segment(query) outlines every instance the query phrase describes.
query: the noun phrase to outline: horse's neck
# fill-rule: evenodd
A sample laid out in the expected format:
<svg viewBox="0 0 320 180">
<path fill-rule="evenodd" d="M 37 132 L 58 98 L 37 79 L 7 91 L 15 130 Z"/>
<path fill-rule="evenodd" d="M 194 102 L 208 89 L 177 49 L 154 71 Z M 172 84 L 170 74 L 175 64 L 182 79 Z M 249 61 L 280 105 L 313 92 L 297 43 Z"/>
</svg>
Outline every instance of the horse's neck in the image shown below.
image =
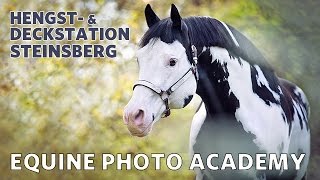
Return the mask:
<svg viewBox="0 0 320 180">
<path fill-rule="evenodd" d="M 204 50 L 199 58 L 199 73 L 200 79 L 198 85 L 197 93 L 202 99 L 206 105 L 207 113 L 211 115 L 215 115 L 221 113 L 227 114 L 234 115 L 236 110 L 239 106 L 239 101 L 236 94 L 239 93 L 249 93 L 240 91 L 248 91 L 252 87 L 251 80 L 250 69 L 251 67 L 249 63 L 237 57 L 232 56 L 226 49 L 218 47 L 211 47 Z"/>
</svg>

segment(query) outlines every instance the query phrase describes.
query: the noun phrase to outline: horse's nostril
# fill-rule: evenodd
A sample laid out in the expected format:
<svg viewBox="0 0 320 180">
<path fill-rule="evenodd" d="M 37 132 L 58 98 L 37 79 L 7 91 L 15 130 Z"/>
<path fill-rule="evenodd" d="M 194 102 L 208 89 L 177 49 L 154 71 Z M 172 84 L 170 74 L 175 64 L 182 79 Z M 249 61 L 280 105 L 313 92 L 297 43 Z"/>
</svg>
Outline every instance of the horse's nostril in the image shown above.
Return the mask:
<svg viewBox="0 0 320 180">
<path fill-rule="evenodd" d="M 137 120 L 142 120 L 143 119 L 144 111 L 140 109 L 139 109 L 137 114 L 136 114 L 134 119 Z"/>
<path fill-rule="evenodd" d="M 144 119 L 144 111 L 140 109 L 134 114 L 133 113 L 132 119 L 133 117 L 132 122 L 135 126 L 139 126 L 143 125 L 144 121 L 143 123 Z"/>
</svg>

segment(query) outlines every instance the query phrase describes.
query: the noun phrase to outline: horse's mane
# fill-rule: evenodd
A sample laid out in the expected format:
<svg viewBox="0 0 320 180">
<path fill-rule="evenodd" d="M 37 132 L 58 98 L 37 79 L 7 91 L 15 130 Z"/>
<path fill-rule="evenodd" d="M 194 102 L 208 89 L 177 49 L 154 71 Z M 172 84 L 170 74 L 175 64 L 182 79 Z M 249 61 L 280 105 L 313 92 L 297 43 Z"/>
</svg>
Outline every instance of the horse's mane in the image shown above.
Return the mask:
<svg viewBox="0 0 320 180">
<path fill-rule="evenodd" d="M 207 47 L 216 46 L 221 47 L 227 49 L 232 56 L 240 57 L 248 62 L 252 64 L 257 64 L 263 68 L 272 69 L 264 57 L 258 49 L 242 34 L 230 25 L 227 25 L 229 29 L 240 46 L 237 46 L 225 26 L 218 20 L 208 17 L 190 17 L 182 19 L 182 20 L 186 26 L 182 26 L 182 29 L 187 28 L 190 40 L 190 43 L 198 47 Z M 149 43 L 150 39 L 155 38 L 160 38 L 163 42 L 170 43 L 178 39 L 179 39 L 179 35 L 172 30 L 172 22 L 170 18 L 166 18 L 153 25 L 149 30 L 145 33 L 140 42 L 140 46 L 142 47 Z"/>
</svg>

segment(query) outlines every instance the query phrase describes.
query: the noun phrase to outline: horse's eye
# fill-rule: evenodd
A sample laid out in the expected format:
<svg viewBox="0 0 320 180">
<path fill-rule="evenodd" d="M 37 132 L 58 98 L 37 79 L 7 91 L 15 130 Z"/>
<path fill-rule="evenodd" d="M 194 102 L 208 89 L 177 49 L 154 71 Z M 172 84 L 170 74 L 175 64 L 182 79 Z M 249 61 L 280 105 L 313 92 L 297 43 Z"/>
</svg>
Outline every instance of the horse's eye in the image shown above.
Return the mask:
<svg viewBox="0 0 320 180">
<path fill-rule="evenodd" d="M 176 59 L 175 58 L 171 58 L 169 62 L 169 65 L 173 67 L 174 66 L 176 65 Z"/>
</svg>

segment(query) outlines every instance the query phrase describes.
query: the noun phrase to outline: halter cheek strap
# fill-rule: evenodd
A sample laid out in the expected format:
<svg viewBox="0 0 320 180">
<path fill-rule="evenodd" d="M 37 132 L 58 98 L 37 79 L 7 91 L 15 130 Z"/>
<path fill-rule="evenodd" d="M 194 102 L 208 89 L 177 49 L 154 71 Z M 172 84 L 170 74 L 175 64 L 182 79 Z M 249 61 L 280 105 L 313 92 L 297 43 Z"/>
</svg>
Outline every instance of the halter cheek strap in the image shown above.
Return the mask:
<svg viewBox="0 0 320 180">
<path fill-rule="evenodd" d="M 197 66 L 196 68 L 198 58 L 197 54 L 197 50 L 195 46 L 193 45 L 191 46 L 192 52 L 192 59 L 191 66 L 187 72 L 181 77 L 172 85 L 166 90 L 164 90 L 157 86 L 151 82 L 147 80 L 139 80 L 134 84 L 133 89 L 138 86 L 143 86 L 148 88 L 153 91 L 160 96 L 165 105 L 166 110 L 164 112 L 162 118 L 168 117 L 170 114 L 169 100 L 169 96 L 177 89 L 187 80 L 188 80 L 193 74 L 198 82 L 198 75 Z"/>
<path fill-rule="evenodd" d="M 133 89 L 137 86 L 143 86 L 148 88 L 153 91 L 160 96 L 165 105 L 166 109 L 163 114 L 165 115 L 162 117 L 166 117 L 170 115 L 169 101 L 168 100 L 169 96 L 172 92 L 173 91 L 169 88 L 168 90 L 163 90 L 157 87 L 157 86 L 150 82 L 146 80 L 139 80 L 134 84 Z"/>
</svg>

